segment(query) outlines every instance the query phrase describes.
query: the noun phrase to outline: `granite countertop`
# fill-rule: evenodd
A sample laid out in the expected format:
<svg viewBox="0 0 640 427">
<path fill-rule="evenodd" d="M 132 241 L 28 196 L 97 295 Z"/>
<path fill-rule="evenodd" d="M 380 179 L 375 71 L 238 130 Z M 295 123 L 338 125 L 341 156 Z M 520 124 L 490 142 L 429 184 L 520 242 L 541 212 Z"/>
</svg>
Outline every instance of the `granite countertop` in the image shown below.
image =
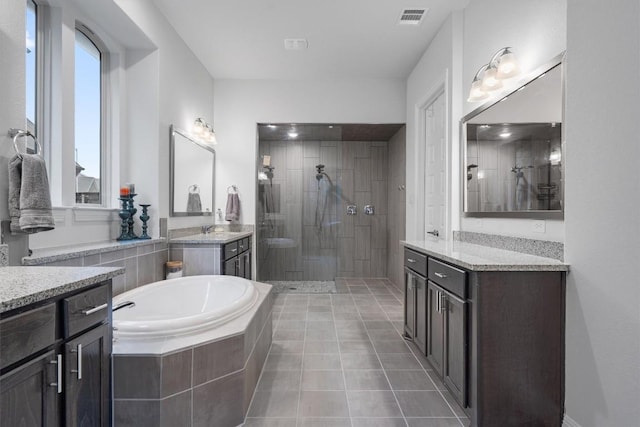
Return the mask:
<svg viewBox="0 0 640 427">
<path fill-rule="evenodd" d="M 1 267 L 0 272 L 0 313 L 4 312 L 70 292 L 84 288 L 124 273 L 124 268 L 118 267 Z"/>
<path fill-rule="evenodd" d="M 170 243 L 185 244 L 225 244 L 242 238 L 251 236 L 254 232 L 250 231 L 233 232 L 227 231 L 222 231 L 220 232 L 213 232 L 205 234 L 196 234 L 188 236 L 170 239 Z"/>
<path fill-rule="evenodd" d="M 122 241 L 109 241 L 94 243 L 76 245 L 34 250 L 32 255 L 22 259 L 22 264 L 26 266 L 33 266 L 51 262 L 62 261 L 68 259 L 125 249 L 165 242 L 166 238 L 151 238 L 153 239 Z"/>
<path fill-rule="evenodd" d="M 569 271 L 569 265 L 558 260 L 501 249 L 458 241 L 448 241 L 435 239 L 426 241 L 400 241 L 406 247 L 430 255 L 472 271 Z"/>
</svg>

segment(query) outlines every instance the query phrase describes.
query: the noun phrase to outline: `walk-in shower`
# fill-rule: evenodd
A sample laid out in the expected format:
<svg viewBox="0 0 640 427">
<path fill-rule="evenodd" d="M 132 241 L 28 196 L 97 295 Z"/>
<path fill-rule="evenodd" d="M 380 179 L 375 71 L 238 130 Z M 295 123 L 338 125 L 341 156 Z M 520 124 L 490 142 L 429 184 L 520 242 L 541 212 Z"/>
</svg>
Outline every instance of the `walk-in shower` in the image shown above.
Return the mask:
<svg viewBox="0 0 640 427">
<path fill-rule="evenodd" d="M 259 125 L 258 198 L 256 205 L 257 279 L 276 284 L 276 288 L 331 291 L 331 285 L 336 277 L 386 277 L 387 249 L 386 241 L 388 174 L 388 143 L 403 125 L 315 125 L 295 124 L 297 137 L 290 137 L 290 124 Z M 360 206 L 359 215 L 347 215 L 347 205 Z M 364 215 L 364 205 L 376 206 L 375 215 Z"/>
</svg>

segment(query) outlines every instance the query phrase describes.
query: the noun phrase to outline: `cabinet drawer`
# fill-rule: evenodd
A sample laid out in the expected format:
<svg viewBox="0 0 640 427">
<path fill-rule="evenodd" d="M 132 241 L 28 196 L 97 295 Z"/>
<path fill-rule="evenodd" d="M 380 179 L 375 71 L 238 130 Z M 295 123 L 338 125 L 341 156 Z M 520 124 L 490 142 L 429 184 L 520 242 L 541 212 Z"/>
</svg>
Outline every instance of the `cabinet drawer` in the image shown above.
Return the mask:
<svg viewBox="0 0 640 427">
<path fill-rule="evenodd" d="M 107 283 L 98 287 L 64 299 L 63 301 L 64 317 L 64 332 L 65 338 L 67 338 L 89 328 L 94 325 L 104 322 L 108 317 L 109 313 L 110 287 Z"/>
<path fill-rule="evenodd" d="M 241 253 L 249 249 L 249 239 L 248 237 L 238 241 L 238 253 Z"/>
<path fill-rule="evenodd" d="M 427 273 L 427 256 L 406 248 L 405 247 L 404 256 L 404 265 L 412 270 L 425 277 Z"/>
<path fill-rule="evenodd" d="M 0 321 L 0 335 L 2 338 L 0 349 L 0 370 L 8 366 L 55 343 L 56 337 L 56 303 L 52 303 Z"/>
<path fill-rule="evenodd" d="M 235 241 L 224 245 L 224 260 L 226 260 L 232 257 L 237 255 L 239 252 L 239 241 Z"/>
<path fill-rule="evenodd" d="M 440 286 L 444 289 L 452 293 L 465 300 L 467 297 L 466 276 L 466 272 L 462 270 L 432 258 L 428 258 L 428 278 L 432 281 Z"/>
</svg>

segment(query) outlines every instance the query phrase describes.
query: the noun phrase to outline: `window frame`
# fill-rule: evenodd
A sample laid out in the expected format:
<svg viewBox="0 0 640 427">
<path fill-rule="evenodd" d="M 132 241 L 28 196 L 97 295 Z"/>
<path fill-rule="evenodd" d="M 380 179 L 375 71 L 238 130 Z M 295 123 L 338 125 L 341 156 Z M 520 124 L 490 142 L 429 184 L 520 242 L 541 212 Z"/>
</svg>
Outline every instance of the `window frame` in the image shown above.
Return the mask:
<svg viewBox="0 0 640 427">
<path fill-rule="evenodd" d="M 88 26 L 80 21 L 76 20 L 75 25 L 75 30 L 83 34 L 97 48 L 100 53 L 100 178 L 100 203 L 80 203 L 76 201 L 77 188 L 74 184 L 73 195 L 73 207 L 78 208 L 111 208 L 111 187 L 110 182 L 113 171 L 110 170 L 111 163 L 110 146 L 110 136 L 111 118 L 110 101 L 111 95 L 109 82 L 110 76 L 109 55 L 109 51 L 106 45 L 96 33 Z M 74 131 L 74 153 L 75 151 L 76 136 Z M 75 118 L 75 100 L 74 102 L 74 120 Z M 74 77 L 74 90 L 75 88 L 75 75 Z M 75 57 L 74 59 L 74 71 L 75 69 Z M 75 155 L 73 162 L 75 166 Z"/>
</svg>

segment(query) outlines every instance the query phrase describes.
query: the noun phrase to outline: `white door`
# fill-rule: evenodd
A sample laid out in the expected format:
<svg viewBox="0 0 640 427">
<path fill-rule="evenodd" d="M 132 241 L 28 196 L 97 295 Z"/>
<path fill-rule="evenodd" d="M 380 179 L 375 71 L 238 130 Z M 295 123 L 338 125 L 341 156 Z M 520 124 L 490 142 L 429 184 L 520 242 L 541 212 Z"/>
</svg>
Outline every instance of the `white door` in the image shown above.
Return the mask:
<svg viewBox="0 0 640 427">
<path fill-rule="evenodd" d="M 425 148 L 425 221 L 424 226 L 425 233 L 437 231 L 441 237 L 446 237 L 447 229 L 446 222 L 447 216 L 446 177 L 446 110 L 445 93 L 441 92 L 424 110 Z"/>
</svg>

